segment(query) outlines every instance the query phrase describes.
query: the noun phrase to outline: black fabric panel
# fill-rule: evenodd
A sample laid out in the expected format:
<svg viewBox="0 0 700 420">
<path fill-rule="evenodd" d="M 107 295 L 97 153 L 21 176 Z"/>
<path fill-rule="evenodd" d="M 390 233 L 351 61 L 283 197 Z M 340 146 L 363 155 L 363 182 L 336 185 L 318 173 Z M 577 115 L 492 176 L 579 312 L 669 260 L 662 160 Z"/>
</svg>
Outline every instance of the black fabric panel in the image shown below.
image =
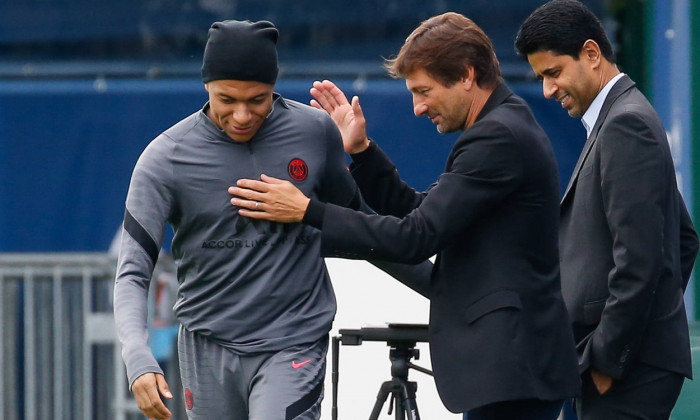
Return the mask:
<svg viewBox="0 0 700 420">
<path fill-rule="evenodd" d="M 155 265 L 159 254 L 159 248 L 155 242 L 144 228 L 136 220 L 128 210 L 125 210 L 124 223 L 124 228 L 126 232 L 130 234 L 147 253 L 152 261 L 153 265 Z"/>
<path fill-rule="evenodd" d="M 298 416 L 311 408 L 318 400 L 322 391 L 323 387 L 323 381 L 320 381 L 310 392 L 303 397 L 287 407 L 286 412 L 285 420 L 292 420 Z"/>
</svg>

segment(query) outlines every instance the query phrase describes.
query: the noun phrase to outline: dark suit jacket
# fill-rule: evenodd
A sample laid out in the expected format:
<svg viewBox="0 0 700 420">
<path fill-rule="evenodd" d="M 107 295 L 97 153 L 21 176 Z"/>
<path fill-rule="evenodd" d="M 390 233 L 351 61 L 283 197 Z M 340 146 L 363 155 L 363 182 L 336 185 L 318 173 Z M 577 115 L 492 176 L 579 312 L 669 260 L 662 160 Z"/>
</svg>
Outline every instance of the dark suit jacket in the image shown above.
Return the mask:
<svg viewBox="0 0 700 420">
<path fill-rule="evenodd" d="M 591 366 L 615 378 L 623 377 L 630 363 L 637 360 L 667 370 L 691 377 L 689 337 L 683 295 L 698 249 L 698 239 L 676 184 L 675 172 L 665 131 L 654 109 L 626 75 L 611 89 L 575 168 L 561 204 L 560 248 L 561 256 L 562 290 L 572 321 L 579 352 L 580 372 Z"/>
<path fill-rule="evenodd" d="M 575 396 L 580 387 L 573 339 L 559 284 L 557 233 L 559 196 L 557 170 L 551 144 L 523 100 L 515 95 L 504 85 L 500 85 L 489 98 L 474 125 L 461 134 L 449 156 L 445 171 L 426 193 L 417 193 L 401 181 L 394 166 L 376 144 L 356 158 L 353 173 L 368 203 L 379 213 L 391 216 L 368 215 L 313 200 L 304 221 L 322 229 L 322 251 L 324 255 L 357 259 L 381 259 L 415 264 L 437 254 L 429 285 L 411 285 L 431 298 L 429 330 L 432 364 L 438 391 L 445 406 L 453 412 L 461 412 L 497 401 L 534 398 L 552 400 Z"/>
</svg>

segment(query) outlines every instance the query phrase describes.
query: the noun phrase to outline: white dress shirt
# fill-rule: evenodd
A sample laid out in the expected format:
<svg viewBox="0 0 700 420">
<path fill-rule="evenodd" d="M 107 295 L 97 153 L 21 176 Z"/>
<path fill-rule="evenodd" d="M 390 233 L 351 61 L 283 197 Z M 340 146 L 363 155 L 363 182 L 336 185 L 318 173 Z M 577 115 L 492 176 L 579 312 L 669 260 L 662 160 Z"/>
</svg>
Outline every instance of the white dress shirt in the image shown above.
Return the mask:
<svg viewBox="0 0 700 420">
<path fill-rule="evenodd" d="M 609 92 L 616 82 L 626 74 L 621 72 L 610 80 L 598 94 L 584 114 L 581 120 L 584 127 L 587 133 L 587 138 L 590 137 L 591 132 L 598 118 L 604 102 Z"/>
</svg>

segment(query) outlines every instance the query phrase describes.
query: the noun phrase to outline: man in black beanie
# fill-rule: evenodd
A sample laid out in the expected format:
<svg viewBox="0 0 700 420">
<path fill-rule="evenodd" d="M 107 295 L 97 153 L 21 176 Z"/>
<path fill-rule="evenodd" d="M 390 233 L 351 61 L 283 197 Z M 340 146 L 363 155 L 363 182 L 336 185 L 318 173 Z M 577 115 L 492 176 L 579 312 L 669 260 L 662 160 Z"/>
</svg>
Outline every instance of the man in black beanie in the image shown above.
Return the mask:
<svg viewBox="0 0 700 420">
<path fill-rule="evenodd" d="M 210 100 L 199 110 L 163 132 L 148 145 L 135 165 L 127 197 L 114 295 L 115 315 L 130 387 L 142 412 L 150 419 L 171 419 L 171 413 L 161 399 L 173 397 L 147 342 L 148 289 L 167 222 L 173 229 L 172 254 L 176 264 L 179 287 L 174 312 L 179 322 L 178 353 L 188 419 L 245 420 L 319 419 L 323 390 L 328 335 L 336 309 L 334 293 L 320 251 L 319 231 L 303 224 L 287 225 L 271 222 L 254 222 L 240 216 L 230 204 L 227 188 L 241 178 L 260 178 L 263 173 L 291 181 L 310 197 L 358 209 L 362 200 L 346 166 L 341 136 L 334 122 L 325 112 L 282 97 L 273 91 L 278 73 L 276 44 L 279 33 L 271 22 L 225 21 L 210 26 L 201 73 Z"/>
</svg>

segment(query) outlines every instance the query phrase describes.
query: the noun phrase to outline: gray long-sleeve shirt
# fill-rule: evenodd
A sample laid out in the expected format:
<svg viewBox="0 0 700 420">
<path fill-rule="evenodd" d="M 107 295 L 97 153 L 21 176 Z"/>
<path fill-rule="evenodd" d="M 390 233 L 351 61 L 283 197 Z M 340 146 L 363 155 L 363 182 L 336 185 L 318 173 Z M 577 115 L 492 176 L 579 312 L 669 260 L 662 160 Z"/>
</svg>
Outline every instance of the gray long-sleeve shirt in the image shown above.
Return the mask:
<svg viewBox="0 0 700 420">
<path fill-rule="evenodd" d="M 206 116 L 208 106 L 184 119 L 154 139 L 143 152 L 134 168 L 127 197 L 114 295 L 115 317 L 130 385 L 139 376 L 148 372 L 162 373 L 147 344 L 147 296 L 150 281 L 167 222 L 173 227 L 172 255 L 177 267 L 178 295 L 174 308 L 177 319 L 187 329 L 198 333 L 240 354 L 279 350 L 292 345 L 318 340 L 330 330 L 336 309 L 335 299 L 324 262 L 320 257 L 320 232 L 304 224 L 281 224 L 242 218 L 231 204 L 227 188 L 241 178 L 258 179 L 263 174 L 291 181 L 309 197 L 357 208 L 360 203 L 359 192 L 346 167 L 340 135 L 334 123 L 326 113 L 275 94 L 273 110 L 254 137 L 247 143 L 235 143 Z"/>
</svg>

